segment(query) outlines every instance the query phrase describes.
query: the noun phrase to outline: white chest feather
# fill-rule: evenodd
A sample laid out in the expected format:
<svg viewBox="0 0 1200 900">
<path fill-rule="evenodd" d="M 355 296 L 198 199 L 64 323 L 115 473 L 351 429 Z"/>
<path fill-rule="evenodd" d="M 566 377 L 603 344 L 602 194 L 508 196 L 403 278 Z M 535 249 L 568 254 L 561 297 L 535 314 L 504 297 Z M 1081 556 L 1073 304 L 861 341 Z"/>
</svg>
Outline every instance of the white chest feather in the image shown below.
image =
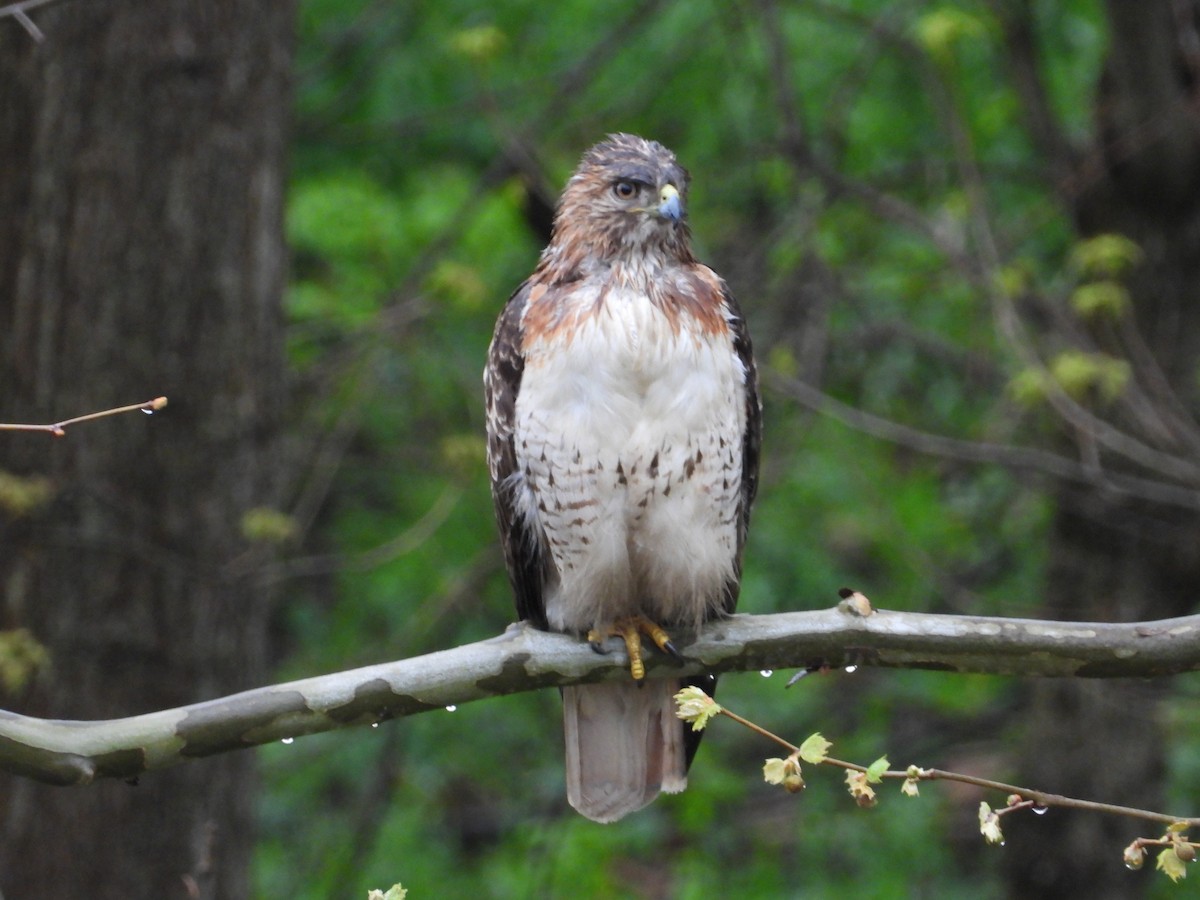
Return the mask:
<svg viewBox="0 0 1200 900">
<path fill-rule="evenodd" d="M 588 313 L 574 318 L 572 329 L 526 341 L 525 368 L 515 410 L 522 514 L 539 524 L 560 579 L 546 594 L 547 615 L 553 627 L 579 631 L 637 611 L 663 622 L 696 624 L 721 603 L 727 582 L 735 576 L 741 497 L 741 443 L 745 425 L 745 373 L 726 328 L 715 333 L 690 315 L 673 318 L 637 291 L 613 289 L 598 304 L 596 294 L 577 290 L 570 300 Z"/>
</svg>

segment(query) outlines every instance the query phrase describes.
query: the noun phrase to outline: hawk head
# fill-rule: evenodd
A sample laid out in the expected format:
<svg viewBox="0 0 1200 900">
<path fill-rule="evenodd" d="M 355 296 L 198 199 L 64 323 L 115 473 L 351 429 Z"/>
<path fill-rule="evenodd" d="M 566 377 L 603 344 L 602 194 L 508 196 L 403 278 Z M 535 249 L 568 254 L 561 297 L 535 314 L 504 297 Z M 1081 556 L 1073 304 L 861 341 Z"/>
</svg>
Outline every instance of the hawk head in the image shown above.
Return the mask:
<svg viewBox="0 0 1200 900">
<path fill-rule="evenodd" d="M 609 267 L 619 263 L 645 263 L 649 258 L 660 263 L 693 263 L 686 217 L 686 199 L 689 176 L 670 150 L 658 143 L 633 135 L 620 133 L 611 135 L 588 150 L 566 185 L 556 213 L 552 239 L 543 256 L 543 264 L 577 276 L 591 268 Z"/>
</svg>

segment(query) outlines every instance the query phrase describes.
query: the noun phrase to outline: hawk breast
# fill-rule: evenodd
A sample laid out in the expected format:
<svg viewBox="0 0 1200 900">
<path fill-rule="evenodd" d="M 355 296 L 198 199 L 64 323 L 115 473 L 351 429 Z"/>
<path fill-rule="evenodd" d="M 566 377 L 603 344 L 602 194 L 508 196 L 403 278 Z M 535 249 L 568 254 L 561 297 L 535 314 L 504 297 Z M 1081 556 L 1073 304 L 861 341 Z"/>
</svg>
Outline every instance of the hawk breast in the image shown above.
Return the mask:
<svg viewBox="0 0 1200 900">
<path fill-rule="evenodd" d="M 715 314 L 697 316 L 688 306 L 627 287 L 582 287 L 537 297 L 525 310 L 525 367 L 515 417 L 519 509 L 552 558 L 559 582 L 548 586 L 545 609 L 552 628 L 581 631 L 639 611 L 661 622 L 698 624 L 720 605 L 727 582 L 736 577 L 737 527 L 741 513 L 742 437 L 745 427 L 745 369 L 734 350 L 718 293 Z"/>
</svg>

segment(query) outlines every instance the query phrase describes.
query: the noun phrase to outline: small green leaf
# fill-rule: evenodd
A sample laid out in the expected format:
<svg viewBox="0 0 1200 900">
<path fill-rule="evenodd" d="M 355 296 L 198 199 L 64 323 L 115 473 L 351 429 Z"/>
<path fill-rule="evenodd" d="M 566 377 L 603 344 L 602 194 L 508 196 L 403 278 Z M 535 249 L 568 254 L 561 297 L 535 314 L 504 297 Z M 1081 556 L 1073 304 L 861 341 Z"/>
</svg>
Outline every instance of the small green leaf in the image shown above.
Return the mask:
<svg viewBox="0 0 1200 900">
<path fill-rule="evenodd" d="M 271 544 L 284 544 L 295 538 L 298 532 L 298 524 L 293 517 L 281 511 L 265 507 L 258 507 L 247 511 L 242 515 L 241 528 L 243 537 L 252 542 Z"/>
<path fill-rule="evenodd" d="M 878 783 L 882 781 L 882 776 L 889 768 L 889 761 L 885 755 L 872 763 L 867 769 L 865 774 L 867 779 L 870 783 Z"/>
<path fill-rule="evenodd" d="M 1070 296 L 1070 305 L 1082 318 L 1091 319 L 1101 316 L 1120 318 L 1128 312 L 1131 306 L 1131 302 L 1128 290 L 1120 283 L 1108 280 L 1102 280 L 1079 285 Z"/>
<path fill-rule="evenodd" d="M 763 768 L 763 776 L 765 781 L 769 784 L 782 784 L 785 774 L 786 760 L 779 758 L 770 758 L 765 761 Z"/>
<path fill-rule="evenodd" d="M 800 756 L 806 763 L 819 764 L 826 759 L 832 744 L 818 732 L 811 735 L 802 743 L 799 749 Z"/>
<path fill-rule="evenodd" d="M 1035 368 L 1027 368 L 1016 374 L 1009 382 L 1008 390 L 1015 400 L 1025 406 L 1033 406 L 1043 401 L 1049 391 L 1051 378 L 1072 398 L 1083 399 L 1093 393 L 1104 402 L 1111 402 L 1123 394 L 1132 377 L 1132 370 L 1128 361 L 1100 353 L 1091 353 L 1069 349 L 1059 354 L 1049 362 L 1048 371 Z"/>
<path fill-rule="evenodd" d="M 674 696 L 677 707 L 676 714 L 678 718 L 691 723 L 694 731 L 702 731 L 706 726 L 711 718 L 721 712 L 721 707 L 712 698 L 699 688 L 694 686 L 689 686 L 677 692 Z"/>
<path fill-rule="evenodd" d="M 969 11 L 947 6 L 927 12 L 916 21 L 915 30 L 917 39 L 935 60 L 942 64 L 951 63 L 955 46 L 964 40 L 986 33 L 987 29 L 985 21 Z"/>
<path fill-rule="evenodd" d="M 23 687 L 31 676 L 50 662 L 50 655 L 46 647 L 38 641 L 30 631 L 24 628 L 9 630 L 0 630 L 0 689 L 10 694 L 14 694 Z"/>
<path fill-rule="evenodd" d="M 53 499 L 55 491 L 49 479 L 39 476 L 19 476 L 0 470 L 0 511 L 10 514 L 14 518 L 23 517 L 46 505 Z"/>
<path fill-rule="evenodd" d="M 1156 861 L 1156 868 L 1168 876 L 1173 882 L 1177 882 L 1186 876 L 1186 865 L 1176 852 L 1174 847 L 1167 847 L 1158 854 Z"/>
<path fill-rule="evenodd" d="M 981 832 L 989 844 L 999 845 L 1004 843 L 1004 838 L 1000 826 L 999 815 L 985 802 L 981 802 L 978 814 Z"/>
<path fill-rule="evenodd" d="M 1051 361 L 1050 370 L 1055 379 L 1068 394 L 1080 400 L 1091 391 L 1097 392 L 1103 400 L 1111 402 L 1123 393 L 1132 376 L 1130 364 L 1126 361 L 1103 354 L 1077 351 L 1064 351 Z"/>
<path fill-rule="evenodd" d="M 767 355 L 767 365 L 768 369 L 786 378 L 795 378 L 799 372 L 799 363 L 792 349 L 783 343 L 778 343 L 771 347 Z"/>
<path fill-rule="evenodd" d="M 1024 407 L 1032 407 L 1045 401 L 1047 393 L 1047 376 L 1043 369 L 1031 368 L 1026 368 L 1014 375 L 1008 384 L 1008 391 L 1015 401 Z"/>
<path fill-rule="evenodd" d="M 802 776 L 801 768 L 795 754 L 791 754 L 787 759 L 772 758 L 765 761 L 763 768 L 764 779 L 768 784 L 780 784 L 791 793 L 796 793 L 804 789 L 805 785 Z"/>
<path fill-rule="evenodd" d="M 1133 241 L 1121 234 L 1110 233 L 1095 236 L 1077 243 L 1071 253 L 1071 264 L 1083 275 L 1089 277 L 1108 277 L 1119 276 L 1141 262 L 1143 255 L 1141 248 Z"/>
<path fill-rule="evenodd" d="M 483 25 L 460 30 L 452 35 L 449 42 L 452 50 L 459 55 L 475 63 L 487 62 L 496 57 L 504 48 L 507 42 L 506 34 L 496 25 Z"/>
<path fill-rule="evenodd" d="M 995 275 L 994 284 L 1006 297 L 1016 298 L 1027 292 L 1033 282 L 1033 277 L 1027 265 L 1017 262 L 999 268 Z"/>
</svg>

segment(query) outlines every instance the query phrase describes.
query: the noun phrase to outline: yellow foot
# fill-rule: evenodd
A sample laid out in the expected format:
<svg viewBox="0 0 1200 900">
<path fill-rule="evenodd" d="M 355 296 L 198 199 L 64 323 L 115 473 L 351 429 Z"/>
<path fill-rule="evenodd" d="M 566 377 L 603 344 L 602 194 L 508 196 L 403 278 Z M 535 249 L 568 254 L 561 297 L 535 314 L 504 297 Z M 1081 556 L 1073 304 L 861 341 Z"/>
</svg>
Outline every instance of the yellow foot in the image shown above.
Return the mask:
<svg viewBox="0 0 1200 900">
<path fill-rule="evenodd" d="M 636 615 L 616 620 L 607 630 L 592 629 L 588 632 L 587 639 L 594 647 L 599 647 L 603 640 L 610 636 L 620 636 L 625 643 L 630 663 L 630 671 L 634 680 L 640 683 L 645 679 L 645 668 L 642 651 L 642 634 L 648 636 L 659 649 L 677 659 L 683 658 L 671 641 L 667 632 L 654 622 L 642 615 Z"/>
</svg>

